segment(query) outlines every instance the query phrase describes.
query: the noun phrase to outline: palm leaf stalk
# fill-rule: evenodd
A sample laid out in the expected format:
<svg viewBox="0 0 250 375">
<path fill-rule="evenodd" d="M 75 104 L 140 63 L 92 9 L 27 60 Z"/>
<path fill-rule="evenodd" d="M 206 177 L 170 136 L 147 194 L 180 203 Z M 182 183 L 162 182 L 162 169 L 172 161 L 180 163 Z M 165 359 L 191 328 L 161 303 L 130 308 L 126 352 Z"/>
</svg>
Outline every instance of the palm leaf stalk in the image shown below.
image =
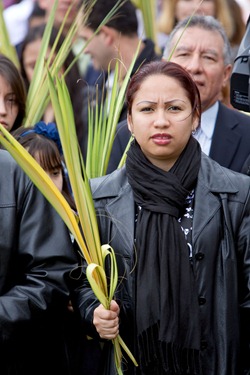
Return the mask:
<svg viewBox="0 0 250 375">
<path fill-rule="evenodd" d="M 24 171 L 56 210 L 63 220 L 78 243 L 80 248 L 84 249 L 85 245 L 82 236 L 78 223 L 78 219 L 67 202 L 64 197 L 46 173 L 36 161 L 23 146 L 21 146 L 17 140 L 0 124 L 0 141 L 4 147 L 12 156 Z M 88 256 L 88 252 L 85 251 L 86 260 L 91 260 Z"/>
<path fill-rule="evenodd" d="M 98 252 L 100 245 L 94 206 L 89 198 L 91 195 L 89 184 L 87 183 L 88 179 L 86 174 L 83 161 L 80 153 L 78 150 L 78 145 L 76 132 L 74 124 L 74 116 L 69 95 L 64 78 L 54 80 L 49 72 L 48 74 L 49 81 L 49 90 L 53 108 L 63 150 L 65 161 L 68 171 L 71 187 L 73 192 L 74 198 L 78 213 L 80 224 L 84 233 L 93 233 L 93 236 L 85 236 L 88 249 L 93 249 L 92 253 L 97 255 L 94 260 L 94 263 L 101 264 L 101 259 Z"/>
<path fill-rule="evenodd" d="M 51 75 L 48 73 L 49 81 L 49 88 L 53 107 L 64 154 L 64 156 L 79 218 L 80 227 L 82 228 L 84 238 L 90 261 L 85 256 L 84 251 L 83 254 L 88 264 L 87 271 L 87 276 L 90 284 L 96 296 L 106 309 L 108 308 L 116 290 L 118 279 L 118 275 L 114 250 L 108 245 L 101 245 L 97 221 L 94 204 L 88 178 L 80 151 L 78 146 L 76 133 L 74 123 L 74 116 L 69 94 L 63 76 L 61 79 L 57 78 L 55 85 Z M 122 349 L 126 352 L 135 365 L 137 364 L 132 354 L 122 340 L 119 335 L 113 340 L 115 355 L 115 364 L 119 375 L 122 375 L 121 363 L 122 361 Z M 111 271 L 110 275 L 109 286 L 105 272 L 105 260 L 109 257 Z"/>
<path fill-rule="evenodd" d="M 200 2 L 194 10 L 188 19 L 186 24 L 181 33 L 170 53 L 168 57 L 166 59 L 167 61 L 171 61 L 171 59 L 184 33 L 190 22 L 192 18 L 195 14 L 204 0 L 201 0 Z"/>
<path fill-rule="evenodd" d="M 73 4 L 69 7 L 60 28 L 56 39 L 49 53 L 48 58 L 46 58 L 50 37 L 54 22 L 55 13 L 57 8 L 58 0 L 56 0 L 53 6 L 43 35 L 41 48 L 39 54 L 35 67 L 34 72 L 28 92 L 27 99 L 27 115 L 24 126 L 28 126 L 35 123 L 41 119 L 49 102 L 49 98 L 48 91 L 49 93 L 47 71 L 46 65 L 50 66 L 51 75 L 54 77 L 58 74 L 62 67 L 76 37 L 79 25 L 85 22 L 86 15 L 83 11 L 83 5 L 80 9 L 75 19 L 65 37 L 61 47 L 55 55 L 55 50 L 59 39 L 62 34 L 66 20 Z M 80 56 L 80 53 L 63 74 L 66 76 L 70 69 Z"/>
<path fill-rule="evenodd" d="M 78 59 L 84 51 L 86 47 L 100 30 L 102 26 L 104 26 L 111 18 L 115 16 L 122 4 L 126 2 L 128 0 L 117 0 L 116 4 L 114 6 L 102 21 L 97 28 L 91 37 L 86 42 L 76 55 L 74 59 L 70 65 L 65 73 L 66 75 L 68 71 L 69 71 L 72 66 Z M 83 14 L 82 15 L 77 21 L 78 27 L 82 25 L 86 25 L 88 20 L 88 17 L 91 12 L 93 7 L 97 0 L 90 0 L 90 1 L 85 4 L 84 2 L 82 6 L 81 7 L 79 13 Z"/>
<path fill-rule="evenodd" d="M 76 17 L 65 37 L 62 45 L 55 57 L 55 49 L 59 38 L 63 31 L 66 20 L 71 8 L 74 4 L 72 3 L 67 12 L 60 28 L 58 32 L 58 36 L 49 54 L 47 61 L 46 58 L 51 32 L 54 22 L 55 13 L 57 8 L 58 0 L 56 0 L 52 7 L 42 40 L 42 43 L 38 58 L 36 63 L 33 77 L 28 91 L 27 102 L 27 116 L 24 123 L 24 126 L 28 126 L 35 123 L 41 119 L 49 102 L 48 87 L 48 82 L 47 71 L 45 61 L 49 65 L 52 77 L 56 76 L 60 70 L 67 56 L 78 33 L 79 25 L 85 24 L 92 7 L 96 0 L 90 0 L 87 5 L 83 4 L 80 8 Z M 94 35 L 99 31 L 100 27 L 106 23 L 115 13 L 121 5 L 121 0 L 119 0 L 115 6 L 105 18 L 95 32 Z M 67 75 L 72 66 L 76 63 L 80 56 L 84 51 L 89 41 L 88 41 L 77 54 L 70 65 L 64 73 L 64 77 Z"/>
<path fill-rule="evenodd" d="M 142 14 L 143 19 L 144 29 L 146 37 L 151 39 L 155 44 L 156 51 L 159 53 L 161 52 L 159 47 L 157 43 L 157 37 L 156 16 L 156 11 L 157 5 L 156 0 L 132 0 L 132 2 L 136 8 L 140 9 Z"/>
<path fill-rule="evenodd" d="M 3 4 L 2 0 L 0 0 L 0 52 L 6 56 L 15 64 L 18 69 L 20 69 L 20 66 L 18 56 L 15 47 L 11 44 L 8 32 L 6 26 L 3 14 Z"/>
<path fill-rule="evenodd" d="M 120 168 L 124 165 L 126 160 L 127 154 L 127 152 L 133 139 L 133 137 L 131 136 L 127 145 L 124 151 L 121 159 L 119 163 L 117 168 L 119 169 Z"/>
<path fill-rule="evenodd" d="M 116 130 L 117 126 L 124 103 L 127 86 L 139 53 L 141 42 L 139 42 L 135 55 L 131 63 L 121 84 L 120 70 L 123 65 L 121 60 L 117 60 L 116 63 L 114 73 L 114 79 L 110 96 L 111 97 L 106 99 L 102 98 L 99 109 L 97 104 L 95 109 L 89 107 L 89 120 L 88 125 L 89 131 L 86 164 L 86 172 L 89 178 L 101 176 L 106 174 Z"/>
</svg>

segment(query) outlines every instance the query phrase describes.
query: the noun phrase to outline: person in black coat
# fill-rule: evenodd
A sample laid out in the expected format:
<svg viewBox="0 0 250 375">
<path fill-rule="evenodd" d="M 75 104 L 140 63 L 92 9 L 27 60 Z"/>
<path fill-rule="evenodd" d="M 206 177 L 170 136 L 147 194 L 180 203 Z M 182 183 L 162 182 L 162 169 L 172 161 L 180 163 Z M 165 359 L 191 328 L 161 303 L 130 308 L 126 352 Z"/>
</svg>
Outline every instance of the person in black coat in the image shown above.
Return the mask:
<svg viewBox="0 0 250 375">
<path fill-rule="evenodd" d="M 73 247 L 67 227 L 54 209 L 47 200 L 38 190 L 12 158 L 6 150 L 0 150 L 0 259 L 0 371 L 1 375 L 32 375 L 55 374 L 70 375 L 70 370 L 65 348 L 65 334 L 64 327 L 68 301 L 72 287 L 76 287 L 76 277 L 79 273 L 79 262 L 77 254 Z"/>
<path fill-rule="evenodd" d="M 199 92 L 189 73 L 177 63 L 160 61 L 144 64 L 131 79 L 127 92 L 128 114 L 128 126 L 133 138 L 124 166 L 110 174 L 90 180 L 102 244 L 110 244 L 116 255 L 119 282 L 108 310 L 102 306 L 85 280 L 77 295 L 77 306 L 90 335 L 94 337 L 98 334 L 104 345 L 102 375 L 117 375 L 114 359 L 114 347 L 112 341 L 119 333 L 139 364 L 137 368 L 124 353 L 121 368 L 128 375 L 250 375 L 250 178 L 223 167 L 202 152 L 199 142 L 193 137 L 194 131 L 199 129 L 201 113 Z M 105 269 L 109 277 L 109 266 Z"/>
</svg>

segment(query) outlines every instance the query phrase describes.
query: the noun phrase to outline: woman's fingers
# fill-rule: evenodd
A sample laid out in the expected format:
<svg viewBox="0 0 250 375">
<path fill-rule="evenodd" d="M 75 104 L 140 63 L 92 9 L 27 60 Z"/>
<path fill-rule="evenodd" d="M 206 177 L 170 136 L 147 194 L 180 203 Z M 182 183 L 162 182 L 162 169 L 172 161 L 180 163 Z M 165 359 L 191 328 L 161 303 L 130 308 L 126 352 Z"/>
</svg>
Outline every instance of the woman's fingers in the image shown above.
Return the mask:
<svg viewBox="0 0 250 375">
<path fill-rule="evenodd" d="M 93 324 L 95 325 L 96 329 L 99 334 L 101 338 L 108 339 L 113 339 L 118 335 L 119 331 L 119 314 L 120 310 L 118 304 L 114 301 L 112 301 L 110 306 L 110 310 L 105 309 L 103 306 L 104 305 L 100 305 L 95 309 L 94 313 Z"/>
</svg>

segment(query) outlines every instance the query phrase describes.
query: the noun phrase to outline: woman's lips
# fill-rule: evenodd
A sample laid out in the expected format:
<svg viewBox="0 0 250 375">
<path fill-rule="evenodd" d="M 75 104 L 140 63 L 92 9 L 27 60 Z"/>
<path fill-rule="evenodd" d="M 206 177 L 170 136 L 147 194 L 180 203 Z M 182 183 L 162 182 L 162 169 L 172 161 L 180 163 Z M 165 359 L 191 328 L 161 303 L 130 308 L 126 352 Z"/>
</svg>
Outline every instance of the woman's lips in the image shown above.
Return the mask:
<svg viewBox="0 0 250 375">
<path fill-rule="evenodd" d="M 155 134 L 151 137 L 156 144 L 160 145 L 164 145 L 168 144 L 171 140 L 172 137 L 169 134 L 165 133 L 157 133 L 159 134 Z"/>
</svg>

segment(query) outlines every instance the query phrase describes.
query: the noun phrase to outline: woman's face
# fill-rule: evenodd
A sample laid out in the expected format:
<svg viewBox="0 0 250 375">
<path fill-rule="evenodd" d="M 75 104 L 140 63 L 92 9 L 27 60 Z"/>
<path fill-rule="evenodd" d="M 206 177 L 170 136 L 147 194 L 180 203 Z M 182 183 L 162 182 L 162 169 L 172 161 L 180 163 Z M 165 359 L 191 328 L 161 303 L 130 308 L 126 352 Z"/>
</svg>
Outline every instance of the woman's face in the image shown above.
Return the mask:
<svg viewBox="0 0 250 375">
<path fill-rule="evenodd" d="M 180 21 L 187 17 L 191 16 L 195 10 L 195 14 L 205 15 L 216 16 L 216 9 L 215 0 L 203 0 L 201 4 L 201 0 L 177 0 L 175 10 L 175 16 L 177 21 Z"/>
<path fill-rule="evenodd" d="M 60 167 L 56 167 L 50 170 L 44 170 L 51 179 L 56 186 L 59 190 L 61 192 L 62 192 L 63 186 L 63 175 L 62 168 Z M 34 156 L 35 159 L 39 165 L 41 165 L 41 161 L 40 159 L 39 152 L 36 152 Z"/>
<path fill-rule="evenodd" d="M 63 186 L 63 180 L 62 169 L 60 168 L 56 168 L 54 169 L 49 171 L 45 171 L 54 183 L 59 190 L 61 192 L 62 192 Z"/>
<path fill-rule="evenodd" d="M 11 87 L 8 81 L 1 75 L 0 76 L 0 122 L 9 132 L 12 129 L 18 114 L 19 108 L 16 96 Z"/>
<path fill-rule="evenodd" d="M 31 82 L 34 73 L 35 65 L 39 55 L 42 43 L 42 39 L 38 39 L 36 40 L 31 42 L 27 44 L 23 52 L 23 65 L 28 81 Z M 51 51 L 51 50 L 48 46 L 48 49 L 46 53 L 46 59 L 48 59 Z M 51 59 L 52 63 L 54 59 Z"/>
<path fill-rule="evenodd" d="M 28 80 L 30 83 L 33 76 L 35 66 L 41 47 L 41 39 L 37 39 L 37 40 L 31 42 L 27 44 L 23 52 L 23 63 L 24 69 Z"/>
<path fill-rule="evenodd" d="M 155 165 L 164 170 L 168 171 L 174 164 L 185 147 L 191 135 L 191 133 L 198 125 L 198 118 L 194 118 L 192 114 L 192 107 L 186 92 L 176 79 L 160 74 L 158 75 L 152 75 L 145 79 L 136 93 L 132 104 L 131 113 L 128 117 L 128 123 L 129 129 L 139 144 L 146 157 Z"/>
</svg>

